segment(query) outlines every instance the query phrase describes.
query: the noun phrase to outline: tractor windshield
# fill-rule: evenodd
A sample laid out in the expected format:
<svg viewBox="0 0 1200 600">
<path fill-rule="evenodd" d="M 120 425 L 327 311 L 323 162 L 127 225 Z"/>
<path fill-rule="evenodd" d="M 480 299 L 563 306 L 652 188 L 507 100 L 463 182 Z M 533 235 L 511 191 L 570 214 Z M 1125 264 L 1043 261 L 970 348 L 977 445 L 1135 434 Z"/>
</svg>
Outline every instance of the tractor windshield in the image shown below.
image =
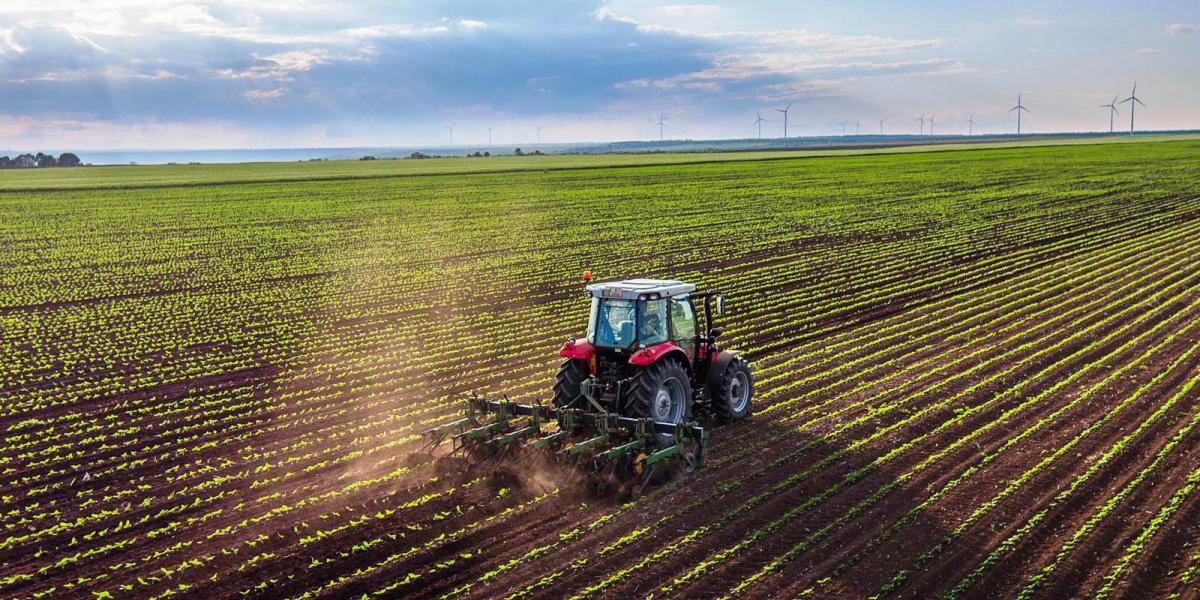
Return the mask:
<svg viewBox="0 0 1200 600">
<path fill-rule="evenodd" d="M 629 348 L 639 342 L 646 347 L 667 340 L 666 300 L 639 301 L 620 299 L 593 298 L 588 330 L 588 340 L 597 346 L 617 348 Z"/>
</svg>

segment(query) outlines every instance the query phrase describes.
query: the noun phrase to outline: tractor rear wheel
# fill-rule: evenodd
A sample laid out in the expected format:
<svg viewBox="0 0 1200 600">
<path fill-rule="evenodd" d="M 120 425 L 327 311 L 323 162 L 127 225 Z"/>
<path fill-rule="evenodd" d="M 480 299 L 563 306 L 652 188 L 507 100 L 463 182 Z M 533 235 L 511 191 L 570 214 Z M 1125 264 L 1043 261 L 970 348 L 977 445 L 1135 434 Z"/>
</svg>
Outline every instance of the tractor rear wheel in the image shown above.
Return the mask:
<svg viewBox="0 0 1200 600">
<path fill-rule="evenodd" d="M 688 372 L 678 360 L 664 359 L 640 369 L 634 378 L 626 405 L 630 416 L 636 418 L 652 418 L 656 421 L 677 424 L 687 422 L 691 418 L 692 391 Z"/>
<path fill-rule="evenodd" d="M 746 361 L 739 357 L 735 357 L 728 365 L 713 390 L 712 408 L 717 417 L 726 422 L 737 421 L 749 416 L 751 399 L 753 394 L 753 379 L 751 371 Z"/>
<path fill-rule="evenodd" d="M 590 371 L 587 361 L 580 359 L 566 359 L 562 364 L 557 374 L 554 386 L 553 403 L 560 408 L 584 408 L 588 401 L 582 396 L 581 385 L 588 377 Z"/>
</svg>

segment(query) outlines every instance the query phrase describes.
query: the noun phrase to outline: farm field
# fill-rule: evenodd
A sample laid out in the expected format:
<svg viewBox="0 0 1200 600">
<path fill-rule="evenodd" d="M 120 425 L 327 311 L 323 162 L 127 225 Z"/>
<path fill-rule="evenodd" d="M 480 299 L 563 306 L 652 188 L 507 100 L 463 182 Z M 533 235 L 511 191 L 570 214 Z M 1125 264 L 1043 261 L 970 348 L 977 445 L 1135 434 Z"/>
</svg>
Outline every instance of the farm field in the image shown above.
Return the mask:
<svg viewBox="0 0 1200 600">
<path fill-rule="evenodd" d="M 329 161 L 220 164 L 183 164 L 93 167 L 78 169 L 7 171 L 0 180 L 0 192 L 28 190 L 122 189 L 139 187 L 267 182 L 299 182 L 406 175 L 449 175 L 584 168 L 640 166 L 875 154 L 934 152 L 970 148 L 1032 147 L 1054 145 L 1143 143 L 1149 141 L 1182 141 L 1200 139 L 1193 133 L 1118 135 L 1097 138 L 1038 138 L 1029 140 L 929 143 L 916 139 L 910 143 L 879 147 L 742 151 L 738 152 L 663 152 L 587 155 L 495 156 L 479 158 L 444 158 L 417 160 Z M 497 151 L 512 152 L 506 147 Z"/>
<path fill-rule="evenodd" d="M 377 164 L 337 163 L 327 178 L 300 182 L 255 165 L 255 181 L 207 168 L 198 180 L 184 169 L 106 168 L 91 185 L 79 169 L 67 186 L 0 173 L 0 318 L 0 598 L 669 597 L 1200 597 L 1200 141 L 1185 140 L 724 161 L 605 168 L 602 158 L 518 172 L 440 174 L 380 172 Z M 437 476 L 429 462 L 410 460 L 425 430 L 453 415 L 463 394 L 475 391 L 526 401 L 547 400 L 562 340 L 585 329 L 584 268 L 601 278 L 673 277 L 723 291 L 730 304 L 723 343 L 747 351 L 756 376 L 755 415 L 713 432 L 708 466 L 625 504 L 592 498 L 547 472 L 500 485 L 486 477 Z"/>
</svg>

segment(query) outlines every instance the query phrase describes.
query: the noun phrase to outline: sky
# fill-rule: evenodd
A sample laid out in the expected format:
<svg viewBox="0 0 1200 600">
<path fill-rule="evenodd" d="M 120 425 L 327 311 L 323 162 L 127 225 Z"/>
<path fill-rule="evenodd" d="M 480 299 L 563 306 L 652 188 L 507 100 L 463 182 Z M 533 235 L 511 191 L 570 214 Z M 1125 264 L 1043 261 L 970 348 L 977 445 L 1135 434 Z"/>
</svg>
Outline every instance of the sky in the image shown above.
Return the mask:
<svg viewBox="0 0 1200 600">
<path fill-rule="evenodd" d="M 755 138 L 760 114 L 764 137 L 782 136 L 782 107 L 790 104 L 788 135 L 841 134 L 843 121 L 865 133 L 898 133 L 917 133 L 921 114 L 934 116 L 935 133 L 966 133 L 970 115 L 976 132 L 1012 132 L 1017 94 L 1030 111 L 1022 117 L 1023 132 L 1107 130 L 1110 116 L 1101 105 L 1126 98 L 1135 80 L 1143 103 L 1135 114 L 1138 129 L 1200 129 L 1200 3 L 1195 0 L 950 2 L 706 0 L 691 4 L 637 0 L 383 1 L 257 0 L 213 2 L 162 0 L 43 0 L 0 6 L 0 147 L 24 150 L 142 148 L 263 148 L 403 146 L 488 143 L 510 145 L 534 142 L 539 124 L 543 143 L 657 139 L 660 114 L 669 139 Z M 1128 104 L 1121 104 L 1117 125 L 1128 129 Z"/>
</svg>

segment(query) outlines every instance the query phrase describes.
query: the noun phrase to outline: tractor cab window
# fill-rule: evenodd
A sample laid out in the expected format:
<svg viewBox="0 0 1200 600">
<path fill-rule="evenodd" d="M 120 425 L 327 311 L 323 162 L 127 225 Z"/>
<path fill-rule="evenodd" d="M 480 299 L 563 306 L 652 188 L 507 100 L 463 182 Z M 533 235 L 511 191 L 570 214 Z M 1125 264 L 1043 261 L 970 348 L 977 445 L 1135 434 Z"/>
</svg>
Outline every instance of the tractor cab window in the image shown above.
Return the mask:
<svg viewBox="0 0 1200 600">
<path fill-rule="evenodd" d="M 641 329 L 639 341 L 642 345 L 647 346 L 667 341 L 667 299 L 641 301 L 642 309 Z"/>
<path fill-rule="evenodd" d="M 626 348 L 632 345 L 635 339 L 635 314 L 636 302 L 631 300 L 593 298 L 591 315 L 589 321 L 588 340 L 598 346 L 622 348 Z"/>
<path fill-rule="evenodd" d="M 692 343 L 696 335 L 696 320 L 692 304 L 687 296 L 671 298 L 671 314 L 672 336 L 676 343 Z"/>
</svg>

